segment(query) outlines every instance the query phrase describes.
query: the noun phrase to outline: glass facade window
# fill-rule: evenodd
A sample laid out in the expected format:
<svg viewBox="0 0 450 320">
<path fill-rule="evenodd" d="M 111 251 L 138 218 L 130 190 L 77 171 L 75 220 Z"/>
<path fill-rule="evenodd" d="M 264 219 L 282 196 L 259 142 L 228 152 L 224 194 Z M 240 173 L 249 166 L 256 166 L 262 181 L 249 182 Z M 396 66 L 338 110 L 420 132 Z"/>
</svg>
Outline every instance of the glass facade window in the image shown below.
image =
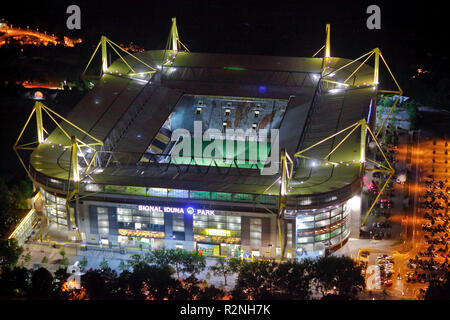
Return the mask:
<svg viewBox="0 0 450 320">
<path fill-rule="evenodd" d="M 275 204 L 276 202 L 276 198 L 272 196 L 264 195 L 258 195 L 256 198 L 257 201 L 261 203 L 268 204 Z"/>
<path fill-rule="evenodd" d="M 234 194 L 233 199 L 235 201 L 251 202 L 253 200 L 253 196 L 250 194 Z"/>
<path fill-rule="evenodd" d="M 214 200 L 218 200 L 231 201 L 232 199 L 232 195 L 231 193 L 215 192 L 211 192 L 211 199 Z"/>
<path fill-rule="evenodd" d="M 297 243 L 307 243 L 312 242 L 314 241 L 314 237 L 298 237 L 297 239 Z"/>
<path fill-rule="evenodd" d="M 168 197 L 177 198 L 189 198 L 189 192 L 188 190 L 174 189 L 169 189 L 168 192 Z"/>
<path fill-rule="evenodd" d="M 310 229 L 314 228 L 314 222 L 298 222 L 297 225 L 297 229 L 299 230 Z"/>
<path fill-rule="evenodd" d="M 155 210 L 151 211 L 140 211 L 134 208 L 117 208 L 117 216 L 118 224 L 119 228 L 128 229 L 144 230 L 153 231 L 164 231 L 164 212 Z M 184 224 L 183 229 L 184 231 Z"/>
<path fill-rule="evenodd" d="M 91 192 L 102 192 L 103 190 L 103 189 L 102 185 L 91 183 L 90 184 L 86 184 L 84 187 L 85 190 Z"/>
<path fill-rule="evenodd" d="M 44 215 L 48 218 L 48 220 L 62 226 L 67 226 L 67 211 L 65 203 L 66 203 L 66 198 L 58 197 L 45 191 L 44 189 L 40 189 L 42 197 L 43 203 L 43 211 Z"/>
<path fill-rule="evenodd" d="M 240 243 L 241 231 L 241 217 L 239 216 L 213 215 L 215 216 L 199 215 L 193 215 L 193 224 L 194 238 L 196 242 L 228 243 L 232 243 L 236 244 Z"/>
<path fill-rule="evenodd" d="M 329 211 L 327 212 L 323 212 L 316 215 L 315 214 L 314 220 L 317 221 L 325 219 L 328 219 L 330 217 L 330 213 Z"/>
<path fill-rule="evenodd" d="M 207 191 L 189 191 L 189 197 L 192 199 L 209 199 L 210 193 Z"/>
<path fill-rule="evenodd" d="M 314 225 L 314 228 L 319 228 L 330 224 L 330 221 L 327 219 L 323 220 L 322 220 L 318 222 L 317 221 Z"/>
<path fill-rule="evenodd" d="M 296 224 L 296 239 L 297 249 L 302 249 L 307 252 L 310 245 L 314 249 L 316 245 L 320 245 L 324 244 L 326 247 L 333 246 L 344 240 L 349 234 L 348 226 L 350 222 L 347 217 L 348 213 L 346 209 L 346 204 L 342 204 L 335 206 L 318 210 L 298 211 L 295 222 Z"/>
<path fill-rule="evenodd" d="M 184 220 L 184 216 L 179 214 L 174 214 L 172 215 L 172 219 L 173 231 L 185 232 Z"/>
<path fill-rule="evenodd" d="M 341 206 L 337 206 L 331 210 L 331 217 L 336 216 L 334 215 L 341 214 L 343 210 L 343 208 Z"/>
<path fill-rule="evenodd" d="M 147 193 L 149 196 L 166 197 L 168 192 L 167 193 L 167 189 L 163 188 L 148 188 Z"/>
<path fill-rule="evenodd" d="M 188 199 L 200 199 L 224 201 L 232 201 L 253 203 L 255 197 L 258 202 L 268 204 L 275 204 L 277 200 L 275 196 L 263 195 L 258 195 L 239 193 L 215 192 L 191 190 L 156 188 L 151 188 L 131 186 L 110 185 L 90 184 L 83 184 L 83 190 L 90 192 L 102 192 L 116 194 L 133 195 L 155 197 L 162 197 Z"/>
<path fill-rule="evenodd" d="M 262 219 L 254 218 L 256 219 L 252 218 L 250 220 L 250 245 L 255 246 L 261 246 L 262 232 Z"/>
<path fill-rule="evenodd" d="M 303 215 L 298 215 L 297 217 L 297 221 L 300 222 L 313 222 L 314 220 L 314 215 L 309 215 L 305 214 Z"/>
<path fill-rule="evenodd" d="M 97 207 L 97 208 L 98 230 L 100 235 L 108 236 L 109 234 L 109 223 L 108 208 Z"/>
<path fill-rule="evenodd" d="M 287 223 L 287 245 L 288 247 L 292 247 L 292 223 Z"/>
</svg>

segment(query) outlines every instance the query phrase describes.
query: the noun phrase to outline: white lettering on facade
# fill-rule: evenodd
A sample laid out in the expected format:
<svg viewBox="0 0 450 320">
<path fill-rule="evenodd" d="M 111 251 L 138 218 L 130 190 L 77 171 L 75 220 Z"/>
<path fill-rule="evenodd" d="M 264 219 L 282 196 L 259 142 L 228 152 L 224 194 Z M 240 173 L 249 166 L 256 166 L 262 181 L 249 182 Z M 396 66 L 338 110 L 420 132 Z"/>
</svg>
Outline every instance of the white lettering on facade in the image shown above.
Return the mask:
<svg viewBox="0 0 450 320">
<path fill-rule="evenodd" d="M 176 207 L 166 207 L 156 206 L 142 205 L 138 205 L 138 210 L 141 211 L 158 211 L 166 213 L 173 213 L 184 214 L 185 212 L 184 208 Z M 215 215 L 214 210 L 198 209 L 195 212 L 195 214 L 200 215 Z"/>
</svg>

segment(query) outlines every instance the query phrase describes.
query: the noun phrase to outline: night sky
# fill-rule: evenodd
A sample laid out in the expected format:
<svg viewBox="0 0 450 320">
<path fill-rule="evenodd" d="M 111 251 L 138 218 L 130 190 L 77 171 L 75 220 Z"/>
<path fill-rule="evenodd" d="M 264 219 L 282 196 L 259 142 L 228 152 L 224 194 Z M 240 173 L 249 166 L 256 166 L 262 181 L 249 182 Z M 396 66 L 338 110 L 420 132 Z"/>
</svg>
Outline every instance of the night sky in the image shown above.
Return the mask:
<svg viewBox="0 0 450 320">
<path fill-rule="evenodd" d="M 116 43 L 128 43 L 132 41 L 146 49 L 164 49 L 170 27 L 171 17 L 176 16 L 181 41 L 193 52 L 200 52 L 295 56 L 310 56 L 324 44 L 325 23 L 331 23 L 332 56 L 356 58 L 376 47 L 380 48 L 402 86 L 407 89 L 416 69 L 421 68 L 432 71 L 433 82 L 446 76 L 449 66 L 444 30 L 447 17 L 441 2 L 425 1 L 420 3 L 413 1 L 358 1 L 243 1 L 187 0 L 183 1 L 167 0 L 163 1 L 143 0 L 114 1 L 110 0 L 92 1 L 71 0 L 67 1 L 48 1 L 18 2 L 1 10 L 0 17 L 15 25 L 35 27 L 62 35 L 83 38 L 83 44 L 88 46 L 87 57 L 103 33 Z M 81 7 L 81 31 L 71 31 L 66 28 L 66 7 L 72 3 Z M 369 30 L 366 26 L 367 15 L 366 10 L 371 3 L 381 7 L 381 30 Z"/>
<path fill-rule="evenodd" d="M 415 2 L 392 1 L 388 2 L 358 1 L 235 1 L 194 0 L 176 1 L 172 0 L 158 1 L 149 0 L 145 1 L 132 0 L 124 1 L 103 0 L 99 1 L 31 1 L 24 6 L 22 2 L 16 2 L 16 6 L 2 7 L 0 15 L 11 23 L 23 26 L 37 27 L 50 32 L 96 38 L 103 34 L 116 41 L 134 41 L 148 49 L 153 48 L 161 48 L 165 43 L 170 26 L 170 18 L 176 15 L 181 39 L 192 51 L 273 55 L 305 56 L 311 55 L 322 45 L 325 23 L 332 23 L 332 49 L 335 55 L 351 57 L 379 46 L 386 56 L 401 56 L 420 58 L 428 53 L 439 55 L 444 53 L 443 43 L 438 37 L 444 37 L 442 28 L 446 20 L 445 11 L 437 2 L 425 1 L 420 5 Z M 80 32 L 67 31 L 65 22 L 68 16 L 65 12 L 68 4 L 79 4 L 82 14 L 82 28 Z M 381 30 L 367 30 L 366 25 L 366 7 L 371 4 L 380 5 L 382 18 Z"/>
</svg>

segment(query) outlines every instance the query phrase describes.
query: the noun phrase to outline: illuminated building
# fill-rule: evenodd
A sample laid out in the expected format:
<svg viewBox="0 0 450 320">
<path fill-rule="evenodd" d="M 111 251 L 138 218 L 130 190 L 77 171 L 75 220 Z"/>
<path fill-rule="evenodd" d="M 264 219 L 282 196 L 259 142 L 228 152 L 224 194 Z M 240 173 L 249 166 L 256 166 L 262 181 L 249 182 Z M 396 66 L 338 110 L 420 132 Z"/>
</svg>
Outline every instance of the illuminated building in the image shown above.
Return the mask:
<svg viewBox="0 0 450 320">
<path fill-rule="evenodd" d="M 39 32 L 39 30 L 16 28 L 9 26 L 5 23 L 0 23 L 0 47 L 5 44 L 11 39 L 17 40 L 22 45 L 35 45 L 39 46 L 42 45 L 46 46 L 50 44 L 55 45 L 62 45 L 68 47 L 73 47 L 77 44 L 81 43 L 83 39 L 71 39 L 65 36 L 64 36 L 62 41 L 56 36 L 52 34 L 51 35 L 44 32 Z"/>
<path fill-rule="evenodd" d="M 352 60 L 329 56 L 329 35 L 326 44 L 327 57 L 276 57 L 194 53 L 183 50 L 174 21 L 167 50 L 150 50 L 118 59 L 108 66 L 106 58 L 102 64 L 103 74 L 93 88 L 71 112 L 60 127 L 48 135 L 31 155 L 29 170 L 31 178 L 41 190 L 46 216 L 52 222 L 69 228 L 69 239 L 85 243 L 115 246 L 133 246 L 196 249 L 205 254 L 233 256 L 244 255 L 279 257 L 313 256 L 342 246 L 350 235 L 350 217 L 347 201 L 361 192 L 366 139 L 363 134 L 348 135 L 345 141 L 333 135 L 356 123 L 373 124 L 375 114 L 373 106 L 378 82 L 378 69 L 365 64 L 351 64 Z M 283 152 L 289 155 L 293 166 L 292 175 L 287 183 L 278 169 L 273 174 L 262 174 L 263 169 L 280 162 L 280 158 L 271 156 Z M 254 130 L 258 134 L 268 129 L 267 143 L 263 146 L 260 136 L 241 139 L 224 135 L 230 129 Z M 280 207 L 279 194 L 285 195 L 284 215 L 279 227 L 276 214 Z M 196 128 L 204 135 L 207 130 L 216 129 L 209 138 L 217 144 L 196 138 Z M 102 56 L 106 57 L 105 47 L 116 45 L 103 37 L 96 49 L 102 48 Z M 174 154 L 174 150 L 182 143 L 192 146 L 192 152 Z M 254 159 L 249 155 L 253 147 L 258 153 Z M 70 212 L 65 204 L 70 193 Z M 173 136 L 182 129 L 186 136 Z M 363 125 L 356 133 L 368 131 Z M 377 49 L 370 53 L 379 58 Z"/>
</svg>

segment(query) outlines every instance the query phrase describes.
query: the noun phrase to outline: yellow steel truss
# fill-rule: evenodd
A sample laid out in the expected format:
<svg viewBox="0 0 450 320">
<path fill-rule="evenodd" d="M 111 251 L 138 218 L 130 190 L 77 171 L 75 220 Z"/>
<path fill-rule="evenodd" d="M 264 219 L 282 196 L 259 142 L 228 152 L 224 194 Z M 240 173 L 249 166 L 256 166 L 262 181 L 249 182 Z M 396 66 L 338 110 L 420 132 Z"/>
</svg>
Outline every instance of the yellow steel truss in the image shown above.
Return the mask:
<svg viewBox="0 0 450 320">
<path fill-rule="evenodd" d="M 331 28 L 330 24 L 326 24 L 326 34 L 325 43 L 318 51 L 314 53 L 312 57 L 314 57 L 318 54 L 323 50 L 324 50 L 324 58 L 330 58 L 331 56 L 331 48 L 330 41 L 331 37 L 330 36 Z"/>
<path fill-rule="evenodd" d="M 179 45 L 180 45 L 188 52 L 189 52 L 188 48 L 182 43 L 179 37 L 178 31 L 176 23 L 176 17 L 172 17 L 172 24 L 167 42 L 166 46 L 166 50 L 178 51 L 179 49 Z"/>
<path fill-rule="evenodd" d="M 380 62 L 380 58 L 388 71 L 396 86 L 398 90 L 378 90 L 378 92 L 383 93 L 397 94 L 398 95 L 395 101 L 388 114 L 383 121 L 380 127 L 375 136 L 378 137 L 380 133 L 384 127 L 388 119 L 392 112 L 395 108 L 403 93 L 403 92 L 392 72 L 389 67 L 389 66 L 380 49 L 376 48 L 367 53 L 353 60 L 341 67 L 336 70 L 331 71 L 327 73 L 322 75 L 322 81 L 328 82 L 347 87 L 350 85 L 347 83 L 358 71 L 373 55 L 374 59 L 374 70 L 372 83 L 371 85 L 378 89 L 379 82 Z M 328 78 L 335 75 L 339 72 L 358 62 L 361 62 L 354 71 L 342 82 L 338 82 L 327 79 Z M 365 58 L 362 62 L 360 61 Z"/>
<path fill-rule="evenodd" d="M 351 86 L 347 83 L 368 60 L 374 55 L 374 71 L 372 85 L 378 89 L 380 65 L 380 57 L 383 62 L 395 84 L 397 86 L 397 90 L 377 90 L 381 93 L 386 93 L 397 94 L 398 96 L 375 136 L 378 137 L 385 125 L 388 119 L 398 102 L 403 93 L 386 60 L 382 54 L 380 49 L 376 48 L 363 55 L 358 58 L 353 60 L 336 70 L 325 73 L 325 68 L 331 56 L 330 31 L 331 29 L 330 24 L 326 24 L 326 35 L 325 44 L 312 56 L 314 57 L 323 50 L 322 76 L 321 81 L 338 85 L 338 86 L 347 87 Z M 332 76 L 354 64 L 357 62 L 361 62 L 359 65 L 343 82 L 339 82 L 328 79 L 326 79 Z M 365 58 L 362 62 L 361 61 L 364 57 Z"/>
<path fill-rule="evenodd" d="M 127 66 L 131 71 L 127 76 L 138 76 L 148 74 L 152 74 L 156 72 L 156 69 L 151 66 L 131 53 L 127 51 L 109 39 L 105 36 L 101 36 L 101 38 L 88 63 L 85 68 L 82 74 L 82 79 L 99 78 L 103 73 L 107 72 L 108 66 L 107 52 L 108 46 L 112 49 Z M 86 73 L 93 59 L 97 52 L 101 46 L 101 67 L 99 75 L 87 75 Z M 124 58 L 120 53 L 121 52 L 131 57 L 149 69 L 144 72 L 136 72 Z"/>
<path fill-rule="evenodd" d="M 85 168 L 82 174 L 89 175 L 95 165 L 97 157 L 97 151 L 95 147 L 103 145 L 104 143 L 43 104 L 42 102 L 36 101 L 34 106 L 13 147 L 13 149 L 18 157 L 20 162 L 29 176 L 31 176 L 28 169 L 18 151 L 25 150 L 31 151 L 37 149 L 38 146 L 46 142 L 45 134 L 48 134 L 44 127 L 43 114 L 46 114 L 61 131 L 70 143 L 62 148 L 71 148 L 70 168 L 69 169 L 67 194 L 66 201 L 66 207 L 68 212 L 78 240 L 81 240 L 76 224 L 75 219 L 70 208 L 70 203 L 74 197 L 78 197 L 80 189 L 79 187 L 80 177 L 78 155 L 81 154 L 85 164 Z M 37 135 L 38 140 L 21 144 L 19 143 L 34 114 L 36 115 Z M 70 134 L 58 123 L 57 118 L 74 128 L 93 142 L 87 143 Z M 87 149 L 93 152 L 90 162 L 86 158 L 83 151 Z M 73 181 L 73 189 L 70 193 L 70 181 Z"/>
<path fill-rule="evenodd" d="M 360 146 L 361 150 L 360 155 L 360 161 L 361 171 L 362 175 L 366 171 L 375 171 L 389 175 L 378 195 L 371 205 L 362 222 L 362 226 L 363 226 L 368 216 L 374 207 L 391 178 L 395 172 L 389 161 L 378 142 L 377 138 L 373 133 L 365 119 L 362 119 L 357 122 L 322 140 L 294 154 L 294 157 L 309 159 L 313 159 L 304 155 L 305 152 L 345 132 L 349 131 L 342 140 L 325 156 L 321 159 L 314 159 L 320 162 L 324 161 L 331 163 L 328 159 L 356 130 L 359 126 L 360 128 L 361 139 Z M 387 164 L 387 167 L 373 160 L 366 158 L 365 151 L 367 136 L 370 136 L 378 148 Z M 365 168 L 366 161 L 368 161 L 381 168 L 382 169 L 374 168 Z M 368 135 L 365 133 L 368 132 Z"/>
<path fill-rule="evenodd" d="M 279 189 L 278 208 L 278 212 L 276 213 L 271 210 L 261 203 L 256 199 L 256 203 L 258 204 L 270 213 L 276 215 L 277 219 L 277 223 L 279 240 L 281 252 L 281 259 L 285 258 L 284 257 L 284 247 L 281 227 L 281 223 L 283 219 L 287 203 L 288 187 L 293 174 L 293 168 L 294 164 L 292 159 L 283 147 L 280 151 L 280 176 L 269 186 L 264 190 L 263 195 L 274 185 L 278 182 L 280 185 Z"/>
</svg>

